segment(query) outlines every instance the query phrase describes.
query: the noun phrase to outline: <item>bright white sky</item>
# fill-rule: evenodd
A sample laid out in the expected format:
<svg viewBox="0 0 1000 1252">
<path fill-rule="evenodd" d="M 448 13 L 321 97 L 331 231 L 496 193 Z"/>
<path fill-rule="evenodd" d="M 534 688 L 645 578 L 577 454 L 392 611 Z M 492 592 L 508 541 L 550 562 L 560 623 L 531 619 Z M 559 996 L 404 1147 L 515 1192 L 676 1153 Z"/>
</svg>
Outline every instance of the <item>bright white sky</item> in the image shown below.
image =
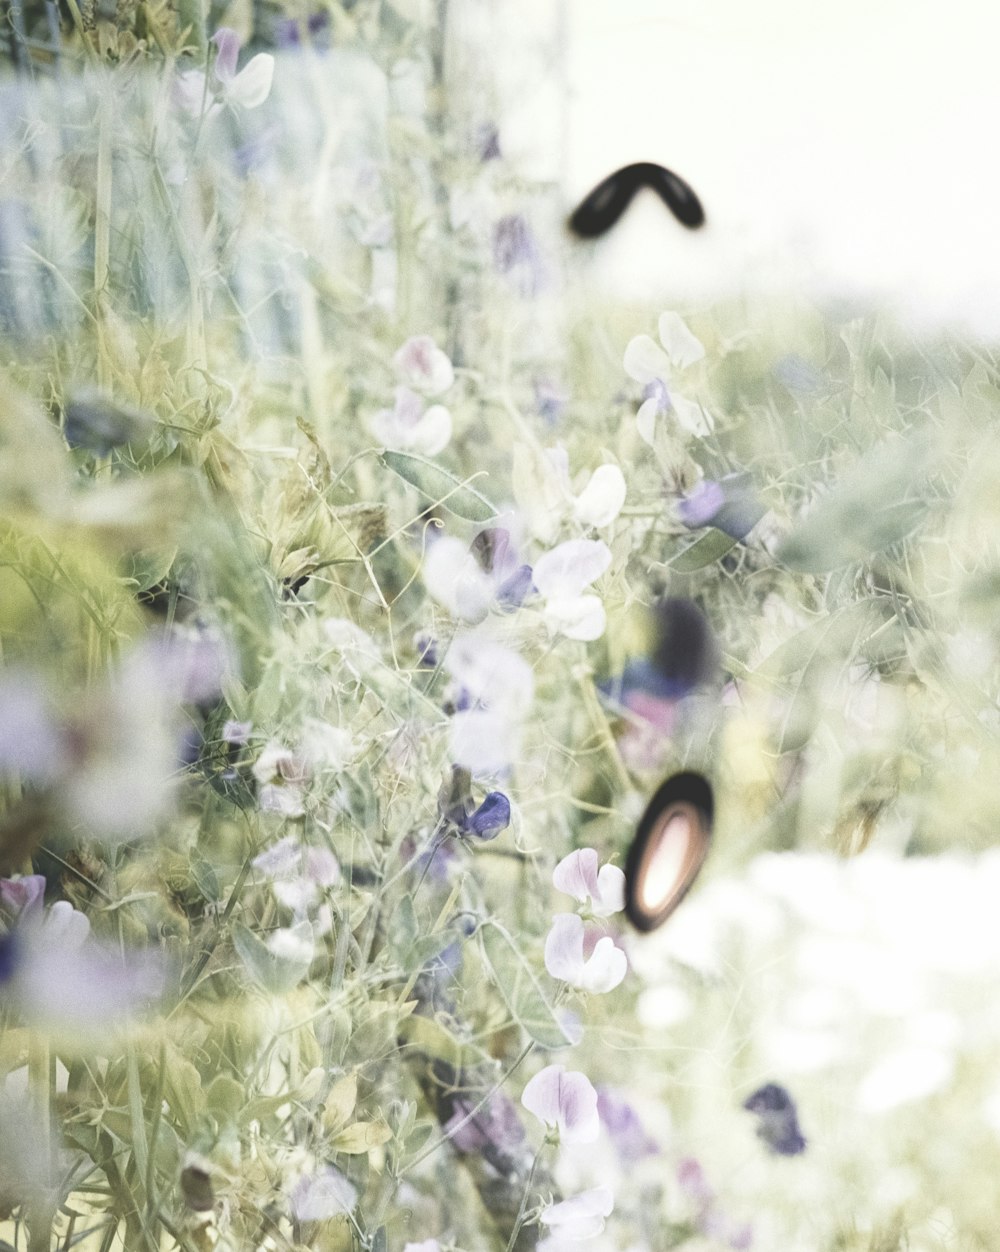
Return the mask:
<svg viewBox="0 0 1000 1252">
<path fill-rule="evenodd" d="M 503 0 L 512 44 L 523 52 L 535 27 L 542 51 L 510 59 L 504 74 L 515 101 L 504 130 L 506 151 L 533 173 L 561 178 L 569 208 L 612 169 L 636 159 L 659 161 L 689 180 L 703 200 L 710 223 L 697 236 L 681 229 L 652 195 L 638 200 L 589 262 L 595 282 L 680 303 L 700 300 L 736 286 L 807 285 L 812 292 L 876 296 L 916 319 L 965 323 L 1000 338 L 1000 70 L 1000 6 L 981 0 L 845 0 L 822 6 L 786 0 Z M 570 50 L 561 75 L 558 48 Z"/>
</svg>

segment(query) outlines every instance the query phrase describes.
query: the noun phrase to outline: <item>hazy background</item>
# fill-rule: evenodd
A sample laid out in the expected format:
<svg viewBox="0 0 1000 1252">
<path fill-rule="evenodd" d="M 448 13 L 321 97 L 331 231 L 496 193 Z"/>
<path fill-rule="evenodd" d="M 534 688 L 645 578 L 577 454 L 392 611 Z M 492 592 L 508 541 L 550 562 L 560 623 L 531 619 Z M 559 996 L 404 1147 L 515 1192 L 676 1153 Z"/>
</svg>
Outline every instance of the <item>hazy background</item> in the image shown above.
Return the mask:
<svg viewBox="0 0 1000 1252">
<path fill-rule="evenodd" d="M 652 196 L 642 198 L 586 262 L 595 282 L 630 293 L 690 303 L 745 284 L 767 288 L 806 284 L 814 292 L 893 303 L 914 320 L 954 322 L 991 336 L 1000 334 L 1000 181 L 996 152 L 1000 123 L 1000 8 L 975 0 L 885 0 L 817 6 L 777 0 L 750 5 L 736 0 L 505 0 L 503 21 L 512 54 L 497 57 L 508 104 L 503 145 L 530 173 L 559 179 L 569 207 L 615 167 L 639 159 L 663 162 L 691 182 L 705 204 L 709 225 L 697 235 L 682 230 Z"/>
</svg>

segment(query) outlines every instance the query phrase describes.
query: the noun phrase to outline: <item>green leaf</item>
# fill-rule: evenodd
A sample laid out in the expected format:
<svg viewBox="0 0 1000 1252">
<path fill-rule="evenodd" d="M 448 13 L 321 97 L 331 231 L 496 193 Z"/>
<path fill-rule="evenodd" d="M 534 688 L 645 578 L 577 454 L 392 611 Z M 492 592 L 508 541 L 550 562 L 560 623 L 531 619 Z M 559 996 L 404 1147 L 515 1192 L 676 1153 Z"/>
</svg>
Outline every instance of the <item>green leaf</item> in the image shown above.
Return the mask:
<svg viewBox="0 0 1000 1252">
<path fill-rule="evenodd" d="M 261 939 L 247 928 L 239 924 L 233 924 L 232 935 L 234 947 L 251 979 L 262 989 L 273 994 L 279 994 L 290 990 L 296 986 L 308 972 L 310 961 L 303 958 L 292 958 L 275 955 Z"/>
<path fill-rule="evenodd" d="M 782 545 L 777 557 L 793 570 L 812 573 L 828 573 L 850 563 L 864 560 L 905 538 L 917 527 L 927 509 L 924 501 L 914 494 L 914 486 L 921 480 L 927 450 L 924 439 L 892 439 L 870 450 L 863 460 L 846 474 L 814 508 Z"/>
<path fill-rule="evenodd" d="M 414 1014 L 400 1025 L 400 1037 L 433 1060 L 442 1060 L 456 1070 L 462 1069 L 469 1061 L 468 1048 L 438 1020 L 430 1017 Z"/>
<path fill-rule="evenodd" d="M 704 535 L 700 536 L 696 541 L 683 549 L 668 562 L 671 569 L 681 573 L 695 572 L 715 563 L 735 546 L 738 541 L 727 534 L 714 528 L 709 528 Z"/>
<path fill-rule="evenodd" d="M 386 450 L 381 457 L 383 464 L 417 489 L 429 504 L 440 504 L 461 518 L 476 522 L 486 522 L 497 516 L 499 510 L 481 493 L 432 461 L 412 454 Z"/>
<path fill-rule="evenodd" d="M 569 1043 L 530 966 L 506 931 L 494 922 L 489 922 L 479 930 L 482 950 L 487 967 L 511 1014 L 533 1040 L 544 1048 L 562 1048 Z"/>
</svg>

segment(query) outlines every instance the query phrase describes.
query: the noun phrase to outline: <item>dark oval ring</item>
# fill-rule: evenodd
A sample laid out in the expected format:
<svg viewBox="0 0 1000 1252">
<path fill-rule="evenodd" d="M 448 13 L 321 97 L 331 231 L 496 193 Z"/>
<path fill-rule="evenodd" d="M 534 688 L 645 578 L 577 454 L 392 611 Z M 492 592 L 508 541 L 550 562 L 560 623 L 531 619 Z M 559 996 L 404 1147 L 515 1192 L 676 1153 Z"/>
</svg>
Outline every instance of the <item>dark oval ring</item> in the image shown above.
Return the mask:
<svg viewBox="0 0 1000 1252">
<path fill-rule="evenodd" d="M 640 188 L 647 187 L 656 192 L 681 224 L 691 229 L 697 229 L 705 223 L 705 214 L 699 198 L 687 182 L 669 169 L 655 163 L 639 162 L 621 168 L 599 183 L 581 202 L 569 219 L 568 225 L 571 231 L 583 238 L 595 238 L 610 229 L 622 215 Z"/>
<path fill-rule="evenodd" d="M 626 860 L 625 913 L 637 930 L 648 932 L 662 925 L 678 906 L 697 876 L 709 850 L 714 812 L 712 789 L 706 779 L 698 773 L 687 771 L 673 775 L 665 781 L 653 796 L 640 822 Z"/>
</svg>

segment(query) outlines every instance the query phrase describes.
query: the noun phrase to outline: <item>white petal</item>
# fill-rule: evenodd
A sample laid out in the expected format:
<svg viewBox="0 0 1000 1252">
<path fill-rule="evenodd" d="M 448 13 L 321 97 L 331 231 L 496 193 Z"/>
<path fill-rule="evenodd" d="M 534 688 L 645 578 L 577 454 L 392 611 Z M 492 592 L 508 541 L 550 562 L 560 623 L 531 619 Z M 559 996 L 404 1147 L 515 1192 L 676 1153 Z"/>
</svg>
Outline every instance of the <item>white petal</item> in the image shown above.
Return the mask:
<svg viewBox="0 0 1000 1252">
<path fill-rule="evenodd" d="M 521 741 L 521 724 L 497 712 L 477 709 L 457 712 L 452 719 L 450 746 L 451 757 L 454 763 L 469 770 L 475 775 L 494 775 L 512 766 L 520 753 Z"/>
<path fill-rule="evenodd" d="M 439 395 L 450 387 L 454 380 L 453 368 L 449 358 L 428 335 L 420 335 L 409 338 L 394 355 L 393 364 L 402 380 L 409 386 L 427 396 Z"/>
<path fill-rule="evenodd" d="M 604 1229 L 604 1220 L 614 1209 L 613 1194 L 609 1188 L 601 1186 L 582 1193 L 547 1208 L 540 1215 L 540 1220 L 547 1226 L 561 1228 L 560 1232 L 569 1238 L 578 1239 L 590 1238 Z"/>
<path fill-rule="evenodd" d="M 650 336 L 642 334 L 634 337 L 627 345 L 623 361 L 625 372 L 636 381 L 647 384 L 657 379 L 665 379 L 670 376 L 671 367 L 669 358 Z"/>
<path fill-rule="evenodd" d="M 709 414 L 703 410 L 701 406 L 682 397 L 671 393 L 672 411 L 679 425 L 691 434 L 698 437 L 705 437 L 710 434 L 714 426 L 713 420 Z"/>
<path fill-rule="evenodd" d="M 618 465 L 606 464 L 595 470 L 586 486 L 576 499 L 574 513 L 578 521 L 586 525 L 601 527 L 608 525 L 618 516 L 625 501 L 627 490 L 624 476 Z"/>
<path fill-rule="evenodd" d="M 544 946 L 544 961 L 546 969 L 551 976 L 574 986 L 579 986 L 584 973 L 583 947 L 584 937 L 584 922 L 577 914 L 560 914 L 555 916 Z"/>
<path fill-rule="evenodd" d="M 608 916 L 623 909 L 625 896 L 625 875 L 621 869 L 610 864 L 605 864 L 598 873 L 597 892 L 593 899 L 593 913 L 598 916 Z"/>
<path fill-rule="evenodd" d="M 627 958 L 624 952 L 616 946 L 610 936 L 605 936 L 600 939 L 586 964 L 582 981 L 579 985 L 585 990 L 598 994 L 606 993 L 618 986 L 623 980 L 627 972 L 628 966 Z"/>
<path fill-rule="evenodd" d="M 280 928 L 274 931 L 266 941 L 266 945 L 273 955 L 287 961 L 310 964 L 315 954 L 315 942 L 309 921 L 303 921 L 290 928 Z"/>
<path fill-rule="evenodd" d="M 431 596 L 454 616 L 476 624 L 486 617 L 495 592 L 492 581 L 463 542 L 451 536 L 444 536 L 433 542 L 426 553 L 423 566 L 423 581 Z"/>
<path fill-rule="evenodd" d="M 539 558 L 533 569 L 533 581 L 540 594 L 546 597 L 571 596 L 577 595 L 610 567 L 612 555 L 608 545 L 600 540 L 570 540 L 559 545 Z"/>
<path fill-rule="evenodd" d="M 261 53 L 253 57 L 226 87 L 225 96 L 228 101 L 248 109 L 256 108 L 265 101 L 270 93 L 273 79 L 275 61 L 271 54 Z"/>
<path fill-rule="evenodd" d="M 328 1166 L 313 1176 L 302 1176 L 296 1184 L 291 1195 L 292 1209 L 298 1221 L 321 1221 L 337 1215 L 351 1212 L 357 1204 L 357 1189 L 335 1168 Z"/>
<path fill-rule="evenodd" d="M 89 920 L 86 915 L 76 909 L 67 901 L 57 901 L 45 914 L 39 941 L 47 947 L 55 946 L 64 950 L 77 950 L 87 938 L 91 928 Z"/>
<path fill-rule="evenodd" d="M 473 699 L 515 718 L 524 717 L 532 703 L 534 679 L 530 665 L 518 653 L 488 638 L 472 632 L 457 636 L 446 654 L 444 665 L 447 672 L 468 691 Z"/>
<path fill-rule="evenodd" d="M 440 405 L 434 405 L 427 409 L 416 425 L 413 430 L 411 445 L 416 451 L 426 456 L 433 456 L 444 449 L 450 441 L 452 433 L 452 419 L 448 409 Z"/>
<path fill-rule="evenodd" d="M 600 1123 L 597 1108 L 597 1093 L 585 1074 L 575 1071 L 567 1071 L 563 1065 L 550 1065 L 542 1070 L 526 1085 L 521 1101 L 523 1106 L 545 1124 L 558 1127 L 561 1141 L 571 1143 L 592 1143 L 599 1137 Z"/>
<path fill-rule="evenodd" d="M 555 597 L 546 602 L 543 612 L 544 619 L 551 630 L 571 639 L 587 642 L 594 641 L 602 636 L 606 627 L 606 613 L 599 596 L 587 594 L 582 596 Z"/>
<path fill-rule="evenodd" d="M 656 419 L 660 411 L 659 401 L 654 397 L 649 397 L 640 407 L 636 416 L 636 425 L 639 435 L 648 445 L 653 446 Z"/>
<path fill-rule="evenodd" d="M 660 339 L 672 365 L 681 370 L 705 357 L 705 349 L 701 342 L 694 336 L 680 316 L 674 312 L 666 312 L 661 315 L 658 326 Z"/>
</svg>

